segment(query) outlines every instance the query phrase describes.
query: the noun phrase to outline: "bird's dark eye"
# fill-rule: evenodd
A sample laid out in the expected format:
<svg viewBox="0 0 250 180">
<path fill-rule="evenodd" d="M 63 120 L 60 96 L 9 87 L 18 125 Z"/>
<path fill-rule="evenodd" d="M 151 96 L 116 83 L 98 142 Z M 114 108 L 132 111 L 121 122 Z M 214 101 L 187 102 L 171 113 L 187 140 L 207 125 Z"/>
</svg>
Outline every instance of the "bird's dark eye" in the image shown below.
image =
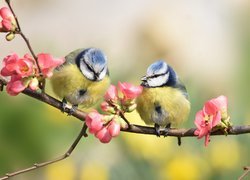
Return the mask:
<svg viewBox="0 0 250 180">
<path fill-rule="evenodd" d="M 78 91 L 79 95 L 82 96 L 86 93 L 86 90 L 82 89 Z"/>
</svg>

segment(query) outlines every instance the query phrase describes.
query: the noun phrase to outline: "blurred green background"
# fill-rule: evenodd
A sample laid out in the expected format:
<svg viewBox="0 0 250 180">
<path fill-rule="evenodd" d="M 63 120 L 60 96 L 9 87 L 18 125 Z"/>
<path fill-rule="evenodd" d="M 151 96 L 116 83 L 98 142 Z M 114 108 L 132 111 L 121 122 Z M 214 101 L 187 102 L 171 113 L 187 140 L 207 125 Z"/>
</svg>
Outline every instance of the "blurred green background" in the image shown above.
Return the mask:
<svg viewBox="0 0 250 180">
<path fill-rule="evenodd" d="M 13 5 L 19 19 L 24 32 L 29 38 L 36 53 L 41 52 L 48 52 L 58 57 L 62 57 L 72 50 L 83 47 L 99 47 L 107 54 L 109 61 L 109 67 L 113 85 L 120 81 L 140 84 L 139 78 L 145 74 L 147 66 L 159 58 L 164 59 L 175 68 L 181 78 L 185 83 L 189 92 L 192 105 L 192 111 L 188 121 L 182 126 L 186 128 L 194 127 L 194 118 L 197 111 L 202 108 L 204 102 L 209 99 L 223 94 L 229 97 L 229 112 L 234 125 L 245 125 L 250 124 L 250 98 L 249 94 L 250 72 L 250 5 L 249 0 L 213 0 L 209 1 L 161 0 L 157 1 L 149 0 L 132 0 L 126 1 L 116 0 L 104 1 L 96 0 L 90 1 L 74 0 L 70 1 L 48 0 L 39 1 L 25 0 L 13 1 Z M 168 137 L 167 138 L 126 133 L 122 133 L 119 137 L 114 139 L 108 144 L 102 144 L 91 135 L 87 139 L 83 139 L 68 159 L 35 171 L 17 176 L 13 179 L 73 180 L 78 179 L 105 180 L 146 179 L 191 179 L 237 179 L 243 172 L 242 166 L 250 165 L 250 135 L 212 137 L 211 142 L 208 147 L 204 148 L 204 140 L 198 140 L 194 138 L 182 138 L 182 146 L 178 147 L 176 138 Z M 22 94 L 15 97 L 8 96 L 5 92 L 0 92 L 0 175 L 30 166 L 34 163 L 51 159 L 65 153 L 81 129 L 81 122 L 49 106 Z M 5 42 L 4 34 L 0 34 L 0 60 L 12 52 L 16 52 L 21 56 L 28 51 L 22 39 L 18 36 L 12 42 Z M 134 123 L 143 124 L 135 112 L 127 116 Z M 48 83 L 47 92 L 53 95 Z M 6 5 L 2 0 L 0 6 Z"/>
</svg>

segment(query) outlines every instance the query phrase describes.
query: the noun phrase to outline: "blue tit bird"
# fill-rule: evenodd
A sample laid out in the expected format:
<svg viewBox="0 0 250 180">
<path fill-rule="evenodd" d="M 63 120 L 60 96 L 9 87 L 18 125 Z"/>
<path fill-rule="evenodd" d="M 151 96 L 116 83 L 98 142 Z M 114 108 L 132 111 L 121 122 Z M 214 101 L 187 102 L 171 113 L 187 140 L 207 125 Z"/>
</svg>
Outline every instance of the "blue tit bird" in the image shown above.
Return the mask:
<svg viewBox="0 0 250 180">
<path fill-rule="evenodd" d="M 141 94 L 137 99 L 137 110 L 141 117 L 143 121 L 147 124 L 154 124 L 157 136 L 160 136 L 160 128 L 165 126 L 166 133 L 172 125 L 176 126 L 183 122 L 183 121 L 187 119 L 190 111 L 190 103 L 188 99 L 188 94 L 186 89 L 183 83 L 181 82 L 173 68 L 163 61 L 159 60 L 150 65 L 147 70 L 147 74 L 141 79 L 142 81 L 143 90 Z"/>
<path fill-rule="evenodd" d="M 110 84 L 109 73 L 107 63 L 107 58 L 104 53 L 100 50 L 95 48 L 89 48 L 87 49 L 79 49 L 72 52 L 65 57 L 66 60 L 64 64 L 56 68 L 54 74 L 51 78 L 52 89 L 56 95 L 63 99 L 63 105 L 62 110 L 64 111 L 68 101 L 72 106 L 72 112 L 78 107 L 78 105 L 82 108 L 89 108 L 95 105 L 103 96 Z"/>
</svg>

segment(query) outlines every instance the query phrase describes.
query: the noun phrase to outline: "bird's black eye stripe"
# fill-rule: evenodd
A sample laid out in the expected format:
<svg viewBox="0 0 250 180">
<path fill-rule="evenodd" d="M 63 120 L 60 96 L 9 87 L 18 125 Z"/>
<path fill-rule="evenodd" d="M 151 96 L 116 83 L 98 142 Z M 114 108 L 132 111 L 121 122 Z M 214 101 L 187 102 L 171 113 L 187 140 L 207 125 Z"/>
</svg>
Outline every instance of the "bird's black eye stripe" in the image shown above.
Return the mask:
<svg viewBox="0 0 250 180">
<path fill-rule="evenodd" d="M 156 74 L 155 74 L 151 76 L 147 76 L 147 78 L 156 78 L 163 75 L 166 75 L 167 71 L 166 73 Z"/>
<path fill-rule="evenodd" d="M 100 74 L 103 70 L 104 71 L 105 66 L 101 69 Z"/>
<path fill-rule="evenodd" d="M 90 65 L 85 61 L 84 62 L 89 70 L 94 73 L 94 71 Z"/>
</svg>

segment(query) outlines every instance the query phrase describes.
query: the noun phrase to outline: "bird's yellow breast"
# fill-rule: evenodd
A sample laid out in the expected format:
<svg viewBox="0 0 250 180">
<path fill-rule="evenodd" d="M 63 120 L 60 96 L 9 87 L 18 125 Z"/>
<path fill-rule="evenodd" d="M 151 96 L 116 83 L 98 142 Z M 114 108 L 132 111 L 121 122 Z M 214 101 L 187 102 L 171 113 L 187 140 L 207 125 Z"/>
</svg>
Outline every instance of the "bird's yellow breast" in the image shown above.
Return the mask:
<svg viewBox="0 0 250 180">
<path fill-rule="evenodd" d="M 175 126 L 178 125 L 188 118 L 188 117 L 190 110 L 190 103 L 185 97 L 179 89 L 170 87 L 145 88 L 144 86 L 142 94 L 137 98 L 137 110 L 143 120 L 144 120 L 146 124 L 151 124 L 155 123 L 154 119 L 155 107 L 159 106 L 165 111 L 167 115 L 166 117 L 160 125 L 164 126 L 170 123 Z"/>
<path fill-rule="evenodd" d="M 108 76 L 107 76 L 103 79 L 100 81 L 91 81 L 86 78 L 80 71 L 75 64 L 68 64 L 66 65 L 65 65 L 59 70 L 55 72 L 51 79 L 51 82 L 54 93 L 61 98 L 66 98 L 66 100 L 72 104 L 78 104 L 82 106 L 83 107 L 90 107 L 97 103 L 100 99 L 101 100 L 108 87 L 110 83 L 110 80 Z M 78 96 L 79 92 L 79 90 L 84 90 L 87 92 L 81 97 Z"/>
</svg>

